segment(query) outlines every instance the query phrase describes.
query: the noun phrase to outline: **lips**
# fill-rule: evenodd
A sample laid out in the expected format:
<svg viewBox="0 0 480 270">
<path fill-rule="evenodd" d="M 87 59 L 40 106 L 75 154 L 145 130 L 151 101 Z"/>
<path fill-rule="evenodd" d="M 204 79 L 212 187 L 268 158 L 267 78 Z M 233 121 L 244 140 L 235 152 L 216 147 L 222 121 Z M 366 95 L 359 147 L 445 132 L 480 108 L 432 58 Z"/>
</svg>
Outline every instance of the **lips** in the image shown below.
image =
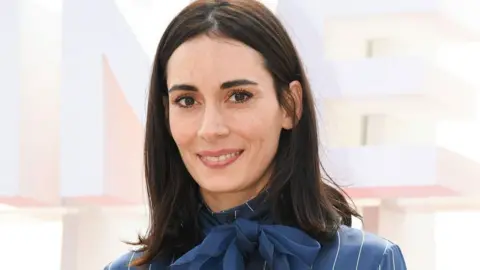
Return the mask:
<svg viewBox="0 0 480 270">
<path fill-rule="evenodd" d="M 224 149 L 226 150 L 212 151 L 204 151 L 197 154 L 199 158 L 206 167 L 213 168 L 222 168 L 227 166 L 231 164 L 237 160 L 242 154 L 244 150 L 238 149 Z"/>
<path fill-rule="evenodd" d="M 239 151 L 237 152 L 231 153 L 218 156 L 201 156 L 201 158 L 211 162 L 218 162 L 228 160 L 233 158 L 239 155 L 240 155 L 241 152 Z"/>
</svg>

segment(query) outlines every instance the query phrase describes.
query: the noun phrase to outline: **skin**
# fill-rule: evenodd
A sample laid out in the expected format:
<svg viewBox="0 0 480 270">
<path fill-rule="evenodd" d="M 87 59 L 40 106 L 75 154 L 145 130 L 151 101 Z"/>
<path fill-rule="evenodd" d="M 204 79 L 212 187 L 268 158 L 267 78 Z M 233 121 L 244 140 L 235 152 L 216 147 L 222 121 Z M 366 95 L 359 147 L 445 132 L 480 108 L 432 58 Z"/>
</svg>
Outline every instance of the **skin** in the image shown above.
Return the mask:
<svg viewBox="0 0 480 270">
<path fill-rule="evenodd" d="M 244 203 L 259 193 L 268 183 L 273 158 L 277 150 L 281 129 L 292 129 L 292 119 L 278 103 L 272 77 L 264 67 L 263 57 L 255 50 L 237 41 L 203 35 L 183 43 L 172 55 L 167 66 L 167 83 L 169 90 L 169 122 L 171 133 L 187 169 L 199 186 L 204 200 L 213 211 L 225 210 Z M 297 101 L 301 99 L 301 85 L 295 81 L 290 84 Z M 219 151 L 226 153 L 233 153 L 221 162 L 210 156 L 219 156 Z M 234 153 L 242 153 L 235 157 Z M 223 167 L 224 162 L 230 163 Z"/>
</svg>

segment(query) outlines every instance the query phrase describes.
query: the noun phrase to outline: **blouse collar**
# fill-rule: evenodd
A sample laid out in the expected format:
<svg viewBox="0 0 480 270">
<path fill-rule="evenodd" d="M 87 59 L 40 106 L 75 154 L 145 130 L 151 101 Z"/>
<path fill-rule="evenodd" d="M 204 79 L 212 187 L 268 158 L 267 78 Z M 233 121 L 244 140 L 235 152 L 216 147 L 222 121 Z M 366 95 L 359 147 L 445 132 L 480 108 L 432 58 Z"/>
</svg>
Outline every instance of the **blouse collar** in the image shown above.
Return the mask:
<svg viewBox="0 0 480 270">
<path fill-rule="evenodd" d="M 239 206 L 220 212 L 212 212 L 204 203 L 201 207 L 199 221 L 206 236 L 201 243 L 173 262 L 172 269 L 234 269 L 238 270 L 267 268 L 272 269 L 313 269 L 314 264 L 321 246 L 319 242 L 298 228 L 272 224 L 268 214 L 269 205 L 267 201 L 268 190 L 261 193 L 255 198 Z"/>
<path fill-rule="evenodd" d="M 206 204 L 202 201 L 200 209 L 200 223 L 202 227 L 206 233 L 213 227 L 225 224 L 229 224 L 240 218 L 259 222 L 260 223 L 272 223 L 268 214 L 268 203 L 266 202 L 268 193 L 268 190 L 264 190 L 258 195 L 254 198 L 248 201 L 241 205 L 234 207 L 230 209 L 217 212 L 212 211 Z"/>
</svg>

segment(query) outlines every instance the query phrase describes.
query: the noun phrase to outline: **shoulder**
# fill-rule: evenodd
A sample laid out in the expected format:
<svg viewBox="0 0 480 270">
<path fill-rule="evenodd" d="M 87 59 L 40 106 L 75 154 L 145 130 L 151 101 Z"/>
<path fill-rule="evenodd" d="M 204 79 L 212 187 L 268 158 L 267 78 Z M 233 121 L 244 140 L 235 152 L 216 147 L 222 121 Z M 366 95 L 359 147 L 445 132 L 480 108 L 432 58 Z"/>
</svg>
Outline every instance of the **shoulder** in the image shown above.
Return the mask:
<svg viewBox="0 0 480 270">
<path fill-rule="evenodd" d="M 137 268 L 128 266 L 137 258 L 141 255 L 141 253 L 137 251 L 131 251 L 129 252 L 124 254 L 120 256 L 111 262 L 106 266 L 105 266 L 104 270 L 134 270 Z"/>
<path fill-rule="evenodd" d="M 170 264 L 168 260 L 159 259 L 143 268 L 131 266 L 130 265 L 134 260 L 138 258 L 142 255 L 142 251 L 130 251 L 120 256 L 114 260 L 104 267 L 104 270 L 138 270 L 142 269 L 153 270 L 166 270 Z"/>
<path fill-rule="evenodd" d="M 330 264 L 335 269 L 381 269 L 386 270 L 391 269 L 402 270 L 406 269 L 404 259 L 401 250 L 395 243 L 371 233 L 366 232 L 358 229 L 342 226 L 337 232 L 334 241 L 325 245 L 324 255 L 321 261 L 325 264 Z"/>
</svg>

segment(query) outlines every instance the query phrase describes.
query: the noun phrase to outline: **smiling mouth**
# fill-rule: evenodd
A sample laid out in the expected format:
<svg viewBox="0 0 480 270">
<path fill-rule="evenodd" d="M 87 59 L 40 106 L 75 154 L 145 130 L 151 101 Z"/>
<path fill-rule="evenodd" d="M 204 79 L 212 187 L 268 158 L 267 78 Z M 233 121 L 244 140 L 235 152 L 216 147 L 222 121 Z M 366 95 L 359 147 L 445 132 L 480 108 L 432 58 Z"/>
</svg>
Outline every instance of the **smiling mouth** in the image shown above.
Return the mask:
<svg viewBox="0 0 480 270">
<path fill-rule="evenodd" d="M 214 154 L 214 155 L 210 154 L 206 155 L 199 154 L 197 155 L 204 165 L 210 168 L 222 168 L 227 166 L 233 163 L 243 154 L 243 150 L 239 150 L 239 151 L 232 152 L 218 155 Z"/>
</svg>

